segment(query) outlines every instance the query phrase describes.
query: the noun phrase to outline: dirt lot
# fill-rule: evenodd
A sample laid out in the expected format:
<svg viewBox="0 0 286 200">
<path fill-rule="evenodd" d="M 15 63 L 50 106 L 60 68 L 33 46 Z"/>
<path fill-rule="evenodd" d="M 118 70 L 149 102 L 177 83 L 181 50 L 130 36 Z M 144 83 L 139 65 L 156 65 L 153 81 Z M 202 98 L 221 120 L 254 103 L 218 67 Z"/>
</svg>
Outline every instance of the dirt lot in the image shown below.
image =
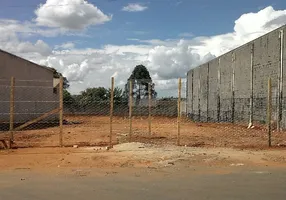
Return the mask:
<svg viewBox="0 0 286 200">
<path fill-rule="evenodd" d="M 12 150 L 0 150 L 0 199 L 91 199 L 95 197 L 102 199 L 171 199 L 211 199 L 215 200 L 226 199 L 285 199 L 286 162 L 284 150 L 242 150 L 222 148 L 180 147 L 172 145 L 159 146 L 141 143 L 125 143 L 123 144 L 115 145 L 113 149 L 108 150 L 99 147 L 61 148 L 28 148 Z"/>
<path fill-rule="evenodd" d="M 94 168 L 99 169 L 127 169 L 131 168 L 156 169 L 162 169 L 173 166 L 177 168 L 189 168 L 190 166 L 215 167 L 217 173 L 225 173 L 225 167 L 258 166 L 272 166 L 285 168 L 286 162 L 285 150 L 242 150 L 223 148 L 180 147 L 171 145 L 161 146 L 135 142 L 116 145 L 108 151 L 105 147 L 85 147 L 73 148 L 69 147 L 63 148 L 28 148 L 8 150 L 0 150 L 0 170 L 32 170 L 49 171 L 53 172 L 61 170 L 66 171 L 88 169 Z M 80 171 L 77 173 L 85 173 Z"/>
<path fill-rule="evenodd" d="M 256 126 L 251 129 L 247 129 L 245 125 L 222 124 L 212 123 L 194 123 L 186 120 L 182 120 L 181 129 L 181 143 L 183 146 L 196 147 L 220 147 L 249 148 L 254 148 L 263 149 L 267 148 L 268 140 L 268 136 L 265 127 Z M 64 133 L 63 138 L 64 146 L 71 146 L 75 145 L 84 146 L 107 146 L 109 139 L 109 129 L 110 131 L 109 117 L 87 116 L 65 116 L 65 120 L 69 122 L 77 122 L 64 125 Z M 148 120 L 145 118 L 133 118 L 133 130 L 132 141 L 159 145 L 176 144 L 177 136 L 177 118 L 152 117 L 152 135 L 148 136 Z M 15 133 L 15 147 L 46 147 L 57 146 L 59 143 L 59 128 L 56 127 L 42 129 L 22 131 Z M 128 141 L 129 125 L 129 120 L 126 118 L 115 117 L 113 121 L 113 136 L 112 140 L 114 144 L 123 143 Z M 286 143 L 286 134 L 282 133 L 272 132 L 272 143 L 275 148 L 283 148 Z M 1 133 L 0 137 L 8 136 L 8 133 Z"/>
</svg>

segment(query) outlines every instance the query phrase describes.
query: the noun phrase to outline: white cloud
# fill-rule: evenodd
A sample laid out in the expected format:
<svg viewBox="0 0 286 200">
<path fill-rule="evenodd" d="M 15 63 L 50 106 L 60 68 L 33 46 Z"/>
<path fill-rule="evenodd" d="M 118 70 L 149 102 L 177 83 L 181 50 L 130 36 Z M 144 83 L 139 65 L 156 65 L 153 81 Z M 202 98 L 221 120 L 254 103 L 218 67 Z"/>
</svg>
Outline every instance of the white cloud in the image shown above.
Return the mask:
<svg viewBox="0 0 286 200">
<path fill-rule="evenodd" d="M 35 24 L 28 21 L 21 22 L 17 20 L 4 19 L 0 19 L 0 30 L 2 30 L 1 34 L 9 33 L 8 37 L 10 33 L 16 34 L 14 35 L 20 36 L 24 38 L 29 38 L 27 37 L 35 36 L 54 37 L 58 35 L 64 35 L 62 34 L 69 35 L 78 35 L 82 33 L 75 32 L 71 32 L 66 30 L 55 28 L 39 27 Z M 6 35 L 2 35 L 1 38 L 2 38 Z"/>
<path fill-rule="evenodd" d="M 47 0 L 45 4 L 41 4 L 35 12 L 36 16 L 35 20 L 37 24 L 43 26 L 61 28 L 69 30 L 82 30 L 88 26 L 93 25 L 102 24 L 106 22 L 111 20 L 112 16 L 109 16 L 105 14 L 93 4 L 89 3 L 85 0 Z"/>
<path fill-rule="evenodd" d="M 63 75 L 67 77 L 69 77 L 70 81 L 82 81 L 86 75 L 91 69 L 88 63 L 88 60 L 85 60 L 79 64 L 72 64 L 68 66 Z"/>
<path fill-rule="evenodd" d="M 276 11 L 270 6 L 263 9 L 256 13 L 251 13 L 243 14 L 240 18 L 235 21 L 235 25 L 234 30 L 238 35 L 244 35 L 258 33 L 264 32 L 266 30 L 271 30 L 276 27 L 284 25 L 286 21 L 286 10 L 280 11 Z"/>
<path fill-rule="evenodd" d="M 162 41 L 162 45 L 154 47 L 150 52 L 148 58 L 148 67 L 153 71 L 151 72 L 156 73 L 159 79 L 172 79 L 178 77 L 184 77 L 187 71 L 191 68 L 198 66 L 198 65 L 207 61 L 228 51 L 252 40 L 284 24 L 286 20 L 284 21 L 280 18 L 286 18 L 286 11 L 275 11 L 272 7 L 268 7 L 256 13 L 251 13 L 245 14 L 235 21 L 234 32 L 232 32 L 220 35 L 208 37 L 198 37 L 188 40 L 183 40 L 177 41 L 175 45 L 173 43 L 169 46 Z M 170 41 L 169 43 L 175 41 Z"/>
<path fill-rule="evenodd" d="M 12 53 L 19 54 L 26 54 L 26 53 L 30 55 L 32 54 L 36 56 L 46 56 L 51 55 L 52 51 L 48 44 L 47 44 L 42 40 L 38 40 L 34 43 L 28 41 L 24 41 L 20 40 L 18 34 L 25 34 L 32 30 L 31 29 L 29 25 L 29 23 L 25 23 L 21 24 L 18 21 L 14 20 L 7 20 L 1 19 L 0 22 L 0 47 L 1 49 Z"/>
<path fill-rule="evenodd" d="M 56 45 L 55 48 L 56 49 L 73 49 L 75 46 L 76 45 L 72 42 L 68 42 L 64 43 L 60 45 Z"/>
<path fill-rule="evenodd" d="M 24 38 L 28 38 L 32 36 L 36 36 L 53 37 L 60 35 L 74 36 L 89 37 L 91 37 L 84 32 L 85 31 L 79 30 L 69 30 L 61 28 L 56 28 L 39 26 L 36 24 L 32 22 L 28 21 L 24 21 L 22 22 L 17 20 L 5 19 L 0 19 L 0 28 L 6 32 L 10 31 Z"/>
<path fill-rule="evenodd" d="M 16 45 L 17 46 L 11 47 L 18 53 L 38 53 L 43 56 L 47 56 L 51 54 L 52 52 L 48 44 L 47 44 L 43 41 L 42 40 L 38 40 L 35 44 L 33 44 L 30 42 L 21 42 Z"/>
<path fill-rule="evenodd" d="M 140 39 L 136 40 L 138 42 L 147 44 L 155 46 L 160 45 L 169 46 L 173 46 L 177 44 L 178 42 L 178 40 L 176 39 L 172 39 L 162 40 L 158 39 L 142 40 L 138 40 Z"/>
<path fill-rule="evenodd" d="M 132 41 L 140 41 L 140 39 L 134 38 L 127 38 L 127 40 Z"/>
<path fill-rule="evenodd" d="M 144 40 L 136 40 L 137 45 L 106 45 L 99 49 L 78 49 L 59 51 L 54 52 L 57 61 L 62 59 L 66 66 L 72 65 L 72 67 L 59 67 L 60 70 L 69 76 L 68 78 L 73 80 L 72 87 L 72 91 L 77 92 L 85 88 L 87 83 L 96 86 L 101 85 L 109 87 L 111 77 L 116 75 L 116 83 L 124 83 L 135 66 L 142 63 L 147 66 L 159 90 L 164 91 L 164 94 L 171 93 L 172 88 L 176 87 L 177 83 L 176 78 L 185 76 L 188 70 L 198 65 L 224 53 L 255 38 L 264 34 L 284 24 L 278 23 L 276 19 L 282 19 L 285 15 L 285 11 L 275 11 L 272 7 L 268 7 L 256 13 L 245 14 L 235 21 L 234 31 L 225 34 L 208 37 L 197 37 L 185 40 L 160 40 L 156 39 Z M 80 66 L 84 60 L 87 60 L 87 66 Z M 78 84 L 79 81 L 83 81 L 83 84 Z M 255 28 L 250 24 L 256 24 Z M 167 85 L 163 86 L 164 82 Z M 65 71 L 72 71 L 69 73 Z"/>
<path fill-rule="evenodd" d="M 113 72 L 115 73 L 110 76 L 116 78 L 118 76 L 118 72 L 116 71 L 117 72 Z"/>
<path fill-rule="evenodd" d="M 48 66 L 49 67 L 53 67 L 60 71 L 65 77 L 67 77 L 70 82 L 83 82 L 88 73 L 92 71 L 93 69 L 90 65 L 91 62 L 87 59 L 83 57 L 81 58 L 74 59 L 74 60 L 70 58 L 69 59 L 59 56 L 54 55 L 50 56 L 45 59 L 34 61 L 42 65 Z"/>
<path fill-rule="evenodd" d="M 122 8 L 122 11 L 133 12 L 140 12 L 146 10 L 148 7 L 138 3 L 129 3 L 128 5 Z"/>
<path fill-rule="evenodd" d="M 145 45 L 123 45 L 119 46 L 111 45 L 106 45 L 104 48 L 105 52 L 109 54 L 110 53 L 115 53 L 121 55 L 125 55 L 127 53 L 131 53 L 141 55 L 145 55 L 149 53 L 150 47 L 151 46 Z"/>
<path fill-rule="evenodd" d="M 100 48 L 88 48 L 80 49 L 68 42 L 61 44 L 50 52 L 47 44 L 40 40 L 35 43 L 21 41 L 18 36 L 17 31 L 25 30 L 29 30 L 29 25 L 21 25 L 15 20 L 0 22 L 0 47 L 13 52 L 35 62 L 49 66 L 54 67 L 64 74 L 71 82 L 71 92 L 75 93 L 79 92 L 87 87 L 95 87 L 99 86 L 110 87 L 110 77 L 115 76 L 117 85 L 123 86 L 134 67 L 139 64 L 144 64 L 149 70 L 158 90 L 166 95 L 171 96 L 177 94 L 172 94 L 173 89 L 177 87 L 177 78 L 185 76 L 188 70 L 202 63 L 207 61 L 268 32 L 284 24 L 286 16 L 286 10 L 276 11 L 272 7 L 268 7 L 256 13 L 248 13 L 243 15 L 236 20 L 234 24 L 234 30 L 225 34 L 206 37 L 195 37 L 182 40 L 172 39 L 165 40 L 155 39 L 135 39 L 133 45 L 106 45 Z"/>
<path fill-rule="evenodd" d="M 244 14 L 239 18 L 235 21 L 234 32 L 224 34 L 210 37 L 203 37 L 195 38 L 199 41 L 195 48 L 197 49 L 197 53 L 201 54 L 205 54 L 209 52 L 217 56 L 248 42 L 268 32 L 285 24 L 286 20 L 286 10 L 279 10 L 277 11 L 273 9 L 274 8 L 270 6 L 263 9 L 256 13 L 250 13 Z"/>
<path fill-rule="evenodd" d="M 193 48 L 187 44 L 189 43 L 181 39 L 175 47 L 157 46 L 151 50 L 150 49 L 148 60 L 149 61 L 148 66 L 153 72 L 157 74 L 159 79 L 171 79 L 179 77 L 184 77 L 189 69 L 194 67 L 215 57 L 210 54 L 202 55 L 195 53 Z"/>
</svg>

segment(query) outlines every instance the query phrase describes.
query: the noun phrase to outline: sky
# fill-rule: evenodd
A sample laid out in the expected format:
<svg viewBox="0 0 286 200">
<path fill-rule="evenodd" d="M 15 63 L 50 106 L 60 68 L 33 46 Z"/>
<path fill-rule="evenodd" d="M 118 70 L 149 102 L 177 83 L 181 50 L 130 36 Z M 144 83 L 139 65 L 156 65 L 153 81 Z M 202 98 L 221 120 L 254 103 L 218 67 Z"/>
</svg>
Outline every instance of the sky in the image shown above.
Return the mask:
<svg viewBox="0 0 286 200">
<path fill-rule="evenodd" d="M 185 78 L 187 71 L 281 26 L 286 23 L 286 0 L 244 0 L 236 1 L 214 0 L 150 0 L 146 1 L 116 0 L 27 0 L 23 1 L 15 0 L 1 0 L 0 17 L 0 49 L 4 50 L 39 64 L 55 68 L 69 79 L 71 85 L 69 91 L 73 94 L 77 94 L 89 87 L 110 87 L 110 78 L 114 77 L 116 86 L 123 87 L 135 66 L 141 64 L 145 65 L 149 71 L 154 82 L 157 92 L 171 97 L 176 91 L 177 83 L 179 77 Z"/>
</svg>

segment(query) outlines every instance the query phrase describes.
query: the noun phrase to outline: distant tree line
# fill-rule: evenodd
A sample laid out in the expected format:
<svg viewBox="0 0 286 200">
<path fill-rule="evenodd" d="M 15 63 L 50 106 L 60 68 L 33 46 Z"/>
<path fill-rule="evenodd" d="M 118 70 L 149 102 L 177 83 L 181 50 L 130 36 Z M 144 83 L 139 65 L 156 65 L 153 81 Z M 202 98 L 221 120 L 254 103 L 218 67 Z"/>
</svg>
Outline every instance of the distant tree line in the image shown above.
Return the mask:
<svg viewBox="0 0 286 200">
<path fill-rule="evenodd" d="M 131 74 L 127 80 L 124 88 L 114 87 L 114 114 L 117 115 L 127 116 L 129 111 L 129 96 L 131 93 L 133 100 L 133 106 L 135 106 L 132 113 L 135 117 L 137 115 L 139 116 L 148 115 L 148 105 L 149 91 L 150 91 L 152 100 L 153 99 L 157 98 L 157 93 L 155 90 L 155 86 L 149 73 L 146 67 L 142 65 L 137 65 L 134 69 Z M 101 115 L 105 115 L 109 113 L 110 106 L 111 90 L 110 88 L 100 87 L 96 87 L 88 88 L 76 95 L 72 95 L 68 90 L 70 85 L 67 78 L 63 77 L 64 81 L 63 89 L 64 87 L 63 95 L 65 113 L 70 114 L 82 114 Z M 177 116 L 177 97 L 169 96 L 170 97 L 159 98 L 152 106 L 152 114 L 160 116 Z M 61 77 L 62 75 L 54 69 L 54 77 L 57 78 Z M 130 88 L 130 80 L 132 84 Z M 141 100 L 145 100 L 141 103 L 140 105 Z"/>
<path fill-rule="evenodd" d="M 155 85 L 152 81 L 152 79 L 148 70 L 144 65 L 137 65 L 132 72 L 125 85 L 124 89 L 117 87 L 114 88 L 114 105 L 128 105 L 130 89 L 133 91 L 131 93 L 136 105 L 138 105 L 141 99 L 147 99 L 149 95 L 148 87 L 150 87 L 151 95 L 152 98 L 156 98 L 157 94 L 155 90 Z M 103 104 L 109 103 L 111 95 L 111 89 L 109 88 L 100 87 L 88 88 L 77 95 L 73 95 L 69 93 L 67 89 L 69 88 L 70 84 L 66 77 L 63 77 L 64 81 L 64 91 L 63 93 L 64 105 L 66 108 L 75 109 L 81 108 Z M 53 68 L 52 69 L 54 72 L 54 78 L 58 78 L 63 75 Z M 132 89 L 130 86 L 130 80 L 132 84 Z"/>
</svg>

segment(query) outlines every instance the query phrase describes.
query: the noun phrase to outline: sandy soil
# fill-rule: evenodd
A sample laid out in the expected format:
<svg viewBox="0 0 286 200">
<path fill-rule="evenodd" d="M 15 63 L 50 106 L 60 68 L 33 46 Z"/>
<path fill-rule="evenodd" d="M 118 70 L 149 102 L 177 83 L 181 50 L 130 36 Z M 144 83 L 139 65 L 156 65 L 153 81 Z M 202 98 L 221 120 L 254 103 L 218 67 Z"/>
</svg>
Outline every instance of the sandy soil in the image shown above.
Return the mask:
<svg viewBox="0 0 286 200">
<path fill-rule="evenodd" d="M 177 138 L 177 120 L 174 118 L 161 118 L 157 117 L 152 119 L 152 135 L 148 135 L 148 120 L 143 118 L 134 118 L 133 125 L 132 143 L 127 143 L 129 138 L 129 120 L 115 117 L 113 121 L 113 133 L 112 140 L 114 148 L 110 150 L 106 150 L 109 140 L 109 134 L 110 126 L 108 117 L 81 116 L 71 117 L 64 117 L 70 122 L 78 122 L 75 124 L 64 125 L 63 143 L 66 148 L 57 148 L 59 141 L 59 128 L 55 127 L 42 129 L 21 131 L 15 133 L 15 149 L 11 150 L 0 150 L 0 169 L 7 169 L 27 168 L 50 169 L 77 167 L 94 167 L 98 168 L 129 167 L 140 167 L 157 168 L 172 165 L 176 162 L 183 163 L 186 165 L 191 165 L 196 164 L 200 165 L 235 166 L 241 164 L 284 165 L 285 161 L 285 149 L 286 133 L 272 133 L 273 148 L 267 148 L 268 139 L 266 130 L 261 127 L 256 127 L 252 129 L 248 129 L 244 126 L 228 124 L 193 123 L 183 119 L 181 126 L 181 147 L 175 146 Z M 7 137 L 8 133 L 2 134 L 1 137 Z M 73 148 L 74 145 L 79 148 Z"/>
<path fill-rule="evenodd" d="M 152 135 L 148 136 L 148 120 L 139 118 L 133 120 L 133 129 L 132 142 L 128 144 L 129 120 L 121 118 L 114 118 L 112 140 L 114 145 L 112 149 L 106 148 L 109 140 L 109 130 L 110 126 L 108 117 L 66 117 L 67 121 L 82 122 L 78 124 L 64 125 L 64 148 L 57 147 L 59 139 L 59 127 L 22 131 L 15 133 L 15 149 L 6 150 L 0 149 L 0 173 L 1 177 L 0 186 L 3 198 L 10 199 L 20 198 L 31 199 L 38 199 L 46 195 L 47 198 L 60 199 L 66 198 L 70 194 L 69 199 L 77 199 L 83 196 L 95 197 L 101 194 L 103 199 L 107 199 L 106 195 L 119 199 L 118 187 L 121 188 L 121 199 L 127 199 L 126 195 L 131 188 L 142 189 L 142 182 L 136 183 L 144 177 L 145 188 L 150 188 L 150 192 L 142 191 L 139 195 L 137 190 L 128 198 L 146 199 L 144 195 L 149 194 L 151 200 L 159 197 L 155 195 L 164 188 L 162 194 L 173 200 L 179 197 L 170 198 L 172 194 L 181 194 L 183 199 L 188 199 L 191 190 L 193 196 L 194 190 L 189 189 L 200 188 L 200 194 L 220 192 L 216 199 L 229 199 L 240 194 L 259 194 L 248 199 L 267 199 L 272 198 L 283 199 L 285 195 L 283 187 L 286 163 L 285 144 L 285 133 L 273 133 L 273 148 L 267 148 L 267 131 L 259 126 L 249 130 L 243 126 L 228 124 L 198 124 L 186 121 L 182 121 L 181 132 L 181 146 L 176 146 L 177 134 L 177 124 L 176 119 L 164 118 L 153 118 L 152 123 Z M 232 192 L 229 198 L 220 198 L 224 191 L 229 193 Z M 136 182 L 121 182 L 131 177 Z M 166 194 L 174 188 L 178 188 L 175 193 Z M 154 189 L 154 179 L 158 183 L 159 187 Z M 2 137 L 8 137 L 7 133 L 0 135 Z M 269 183 L 273 187 L 269 190 Z M 263 190 L 267 193 L 259 193 Z M 56 194 L 54 198 L 50 196 Z"/>
<path fill-rule="evenodd" d="M 91 147 L 69 148 L 28 148 L 12 150 L 4 150 L 0 151 L 0 169 L 26 169 L 45 170 L 49 171 L 57 169 L 86 168 L 102 168 L 106 169 L 117 168 L 152 168 L 156 169 L 176 165 L 192 166 L 196 165 L 207 166 L 231 166 L 235 167 L 251 165 L 270 166 L 280 166 L 285 167 L 286 163 L 285 150 L 242 150 L 223 148 L 180 147 L 171 145 L 160 146 L 134 142 L 136 143 L 127 143 L 116 145 L 111 149 L 108 150 L 104 147 Z"/>
<path fill-rule="evenodd" d="M 194 123 L 187 120 L 182 120 L 181 127 L 181 145 L 192 147 L 221 147 L 250 148 L 257 148 L 263 149 L 267 148 L 268 142 L 268 137 L 267 130 L 263 127 L 256 126 L 252 129 L 247 129 L 246 125 L 221 124 L 213 123 Z M 63 141 L 65 146 L 71 146 L 75 145 L 84 146 L 106 146 L 109 141 L 109 134 L 110 130 L 109 117 L 87 116 L 65 116 L 65 119 L 70 122 L 80 122 L 80 124 L 74 124 L 64 125 Z M 134 118 L 132 125 L 133 132 L 131 141 L 138 142 L 161 145 L 172 144 L 176 144 L 177 136 L 177 118 L 156 117 L 152 117 L 152 135 L 148 135 L 148 120 L 145 118 Z M 21 131 L 15 133 L 15 147 L 50 147 L 59 145 L 59 127 Z M 114 117 L 113 124 L 113 134 L 112 138 L 113 144 L 123 143 L 128 141 L 129 127 L 129 120 L 125 118 Z M 282 133 L 272 132 L 272 143 L 275 148 L 282 148 L 286 146 L 286 133 Z M 1 133 L 0 137 L 8 137 L 8 133 Z"/>
</svg>

